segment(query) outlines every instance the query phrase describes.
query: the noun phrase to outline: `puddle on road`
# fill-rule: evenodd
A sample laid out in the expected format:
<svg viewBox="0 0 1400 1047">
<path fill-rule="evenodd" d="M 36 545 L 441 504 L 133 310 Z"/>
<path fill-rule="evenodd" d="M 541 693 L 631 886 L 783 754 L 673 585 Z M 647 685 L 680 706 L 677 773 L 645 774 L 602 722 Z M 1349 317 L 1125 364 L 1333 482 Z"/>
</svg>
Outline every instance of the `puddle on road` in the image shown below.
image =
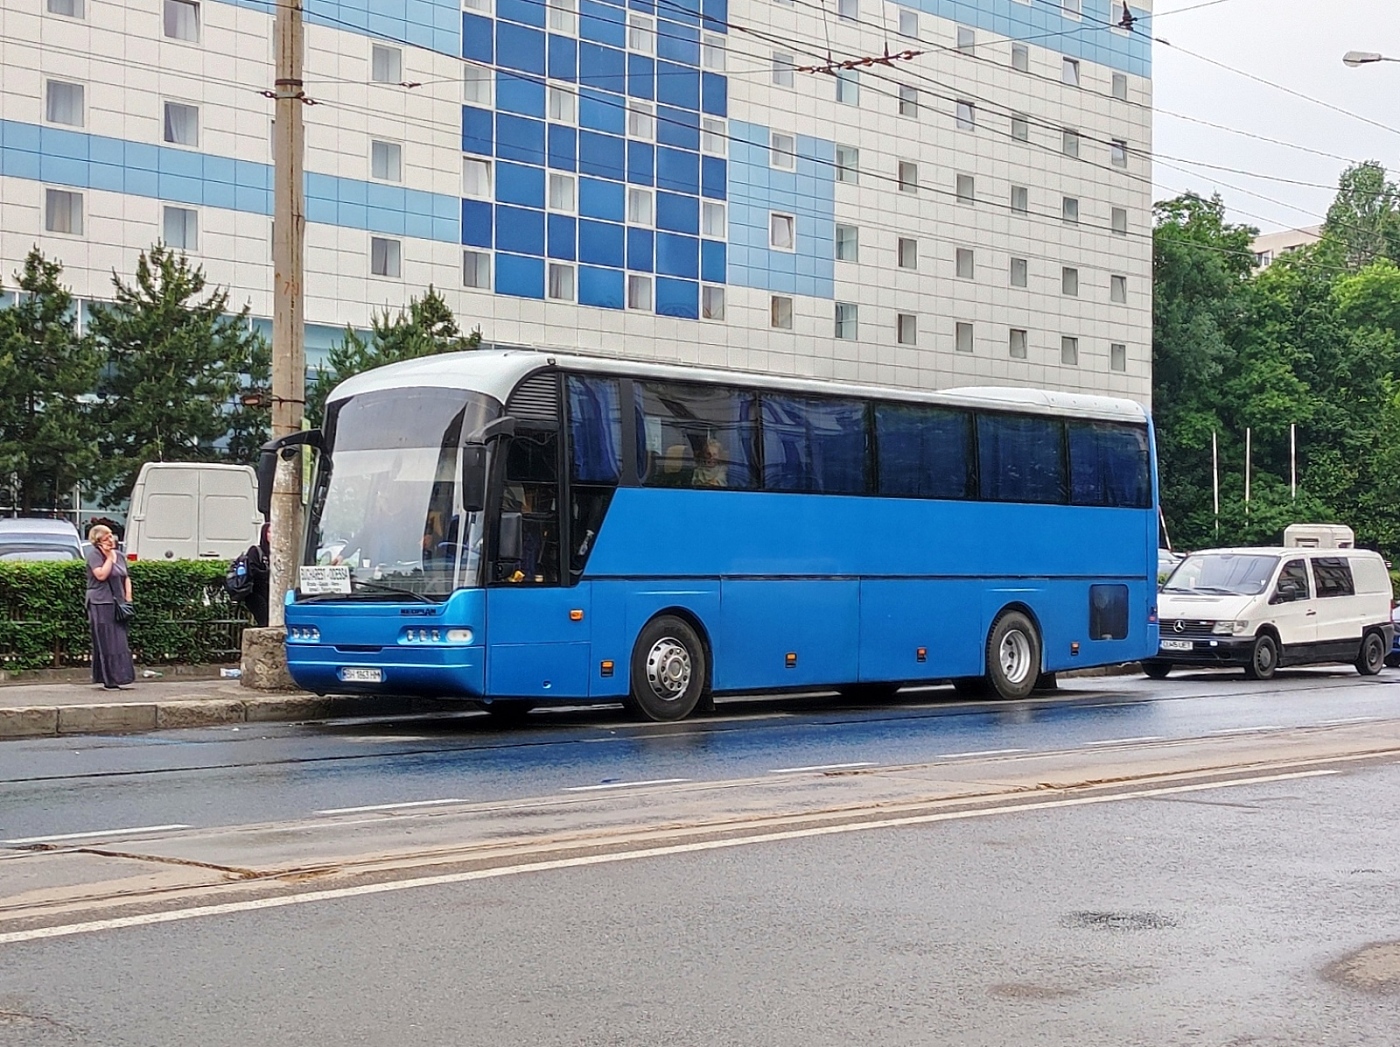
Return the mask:
<svg viewBox="0 0 1400 1047">
<path fill-rule="evenodd" d="M 1349 988 L 1372 993 L 1400 993 L 1400 942 L 1384 942 L 1369 945 L 1335 962 L 1324 969 L 1324 976 L 1334 982 Z"/>
<path fill-rule="evenodd" d="M 1168 929 L 1176 927 L 1176 921 L 1168 915 L 1150 912 L 1074 912 L 1061 918 L 1061 925 L 1068 928 L 1116 931 L 1139 931 Z"/>
</svg>

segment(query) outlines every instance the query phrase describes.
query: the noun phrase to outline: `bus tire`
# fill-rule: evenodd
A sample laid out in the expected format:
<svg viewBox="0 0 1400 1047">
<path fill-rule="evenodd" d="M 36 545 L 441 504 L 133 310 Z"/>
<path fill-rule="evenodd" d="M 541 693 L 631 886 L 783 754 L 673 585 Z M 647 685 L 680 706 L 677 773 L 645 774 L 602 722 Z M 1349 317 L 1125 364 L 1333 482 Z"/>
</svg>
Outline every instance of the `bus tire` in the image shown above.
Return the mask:
<svg viewBox="0 0 1400 1047">
<path fill-rule="evenodd" d="M 1364 636 L 1359 655 L 1355 665 L 1359 673 L 1364 676 L 1378 675 L 1386 663 L 1388 653 L 1383 636 L 1380 632 L 1371 631 Z"/>
<path fill-rule="evenodd" d="M 708 679 L 708 658 L 706 648 L 693 627 L 679 617 L 663 615 L 650 621 L 639 634 L 631 659 L 630 690 L 624 703 L 629 711 L 638 717 L 657 722 L 678 721 L 690 715 L 700 702 Z"/>
<path fill-rule="evenodd" d="M 1142 670 L 1151 680 L 1163 680 L 1167 678 L 1173 667 L 1170 662 L 1149 659 L 1142 662 Z"/>
<path fill-rule="evenodd" d="M 1248 678 L 1256 680 L 1267 680 L 1273 677 L 1278 666 L 1278 646 L 1271 634 L 1263 633 L 1257 637 L 1252 649 L 1249 662 L 1245 667 L 1245 674 Z"/>
<path fill-rule="evenodd" d="M 997 695 L 1006 700 L 1025 699 L 1032 691 L 1041 671 L 1041 641 L 1034 623 L 1024 614 L 1018 611 L 1006 611 L 997 618 L 988 636 L 986 652 L 987 681 Z"/>
</svg>

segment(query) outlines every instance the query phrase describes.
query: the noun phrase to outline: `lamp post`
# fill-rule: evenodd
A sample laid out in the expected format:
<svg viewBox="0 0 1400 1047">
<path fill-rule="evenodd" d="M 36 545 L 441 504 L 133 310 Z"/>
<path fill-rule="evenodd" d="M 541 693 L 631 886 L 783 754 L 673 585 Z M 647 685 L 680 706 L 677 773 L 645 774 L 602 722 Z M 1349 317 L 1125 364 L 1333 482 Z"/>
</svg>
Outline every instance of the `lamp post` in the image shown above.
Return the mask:
<svg viewBox="0 0 1400 1047">
<path fill-rule="evenodd" d="M 1400 62 L 1400 58 L 1390 57 L 1374 52 L 1348 51 L 1343 58 L 1343 64 L 1351 68 L 1355 68 L 1365 65 L 1386 62 Z"/>
</svg>

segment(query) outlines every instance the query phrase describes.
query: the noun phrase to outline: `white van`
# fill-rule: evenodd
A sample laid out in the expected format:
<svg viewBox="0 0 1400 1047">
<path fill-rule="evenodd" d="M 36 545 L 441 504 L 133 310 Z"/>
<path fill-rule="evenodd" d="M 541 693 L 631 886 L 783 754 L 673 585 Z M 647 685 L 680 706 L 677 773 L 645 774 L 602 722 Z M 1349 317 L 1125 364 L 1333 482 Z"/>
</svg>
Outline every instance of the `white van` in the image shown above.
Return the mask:
<svg viewBox="0 0 1400 1047">
<path fill-rule="evenodd" d="M 194 463 L 147 463 L 142 467 L 132 491 L 124 545 L 129 560 L 215 559 L 228 561 L 241 554 L 257 541 L 263 520 L 257 508 L 255 472 L 251 467 Z"/>
<path fill-rule="evenodd" d="M 1251 679 L 1268 679 L 1281 666 L 1323 663 L 1351 663 L 1365 676 L 1379 673 L 1391 648 L 1394 626 L 1391 620 L 1392 588 L 1385 562 L 1376 552 L 1346 548 L 1277 547 L 1210 550 L 1191 554 L 1173 572 L 1159 592 L 1160 647 L 1157 658 L 1143 663 L 1148 676 L 1163 679 L 1174 666 L 1242 666 Z"/>
</svg>

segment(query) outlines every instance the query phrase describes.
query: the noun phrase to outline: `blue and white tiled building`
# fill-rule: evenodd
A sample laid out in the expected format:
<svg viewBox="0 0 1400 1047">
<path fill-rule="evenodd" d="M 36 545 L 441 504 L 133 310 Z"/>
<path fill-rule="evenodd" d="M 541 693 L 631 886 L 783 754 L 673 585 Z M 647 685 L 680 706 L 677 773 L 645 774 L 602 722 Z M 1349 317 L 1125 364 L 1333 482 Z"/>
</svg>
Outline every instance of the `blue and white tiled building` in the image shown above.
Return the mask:
<svg viewBox="0 0 1400 1047">
<path fill-rule="evenodd" d="M 307 351 L 313 363 L 341 329 L 432 284 L 490 341 L 926 387 L 984 381 L 1150 397 L 1151 347 L 1150 8 L 1134 2 L 1135 28 L 1123 30 L 1121 0 L 446 0 L 307 0 Z M 185 249 L 261 319 L 271 316 L 273 2 L 269 0 L 5 0 L 0 13 L 0 269 L 7 279 L 34 243 L 62 261 L 75 292 L 86 300 L 110 295 L 111 273 L 131 273 L 137 252 L 159 238 Z"/>
</svg>

